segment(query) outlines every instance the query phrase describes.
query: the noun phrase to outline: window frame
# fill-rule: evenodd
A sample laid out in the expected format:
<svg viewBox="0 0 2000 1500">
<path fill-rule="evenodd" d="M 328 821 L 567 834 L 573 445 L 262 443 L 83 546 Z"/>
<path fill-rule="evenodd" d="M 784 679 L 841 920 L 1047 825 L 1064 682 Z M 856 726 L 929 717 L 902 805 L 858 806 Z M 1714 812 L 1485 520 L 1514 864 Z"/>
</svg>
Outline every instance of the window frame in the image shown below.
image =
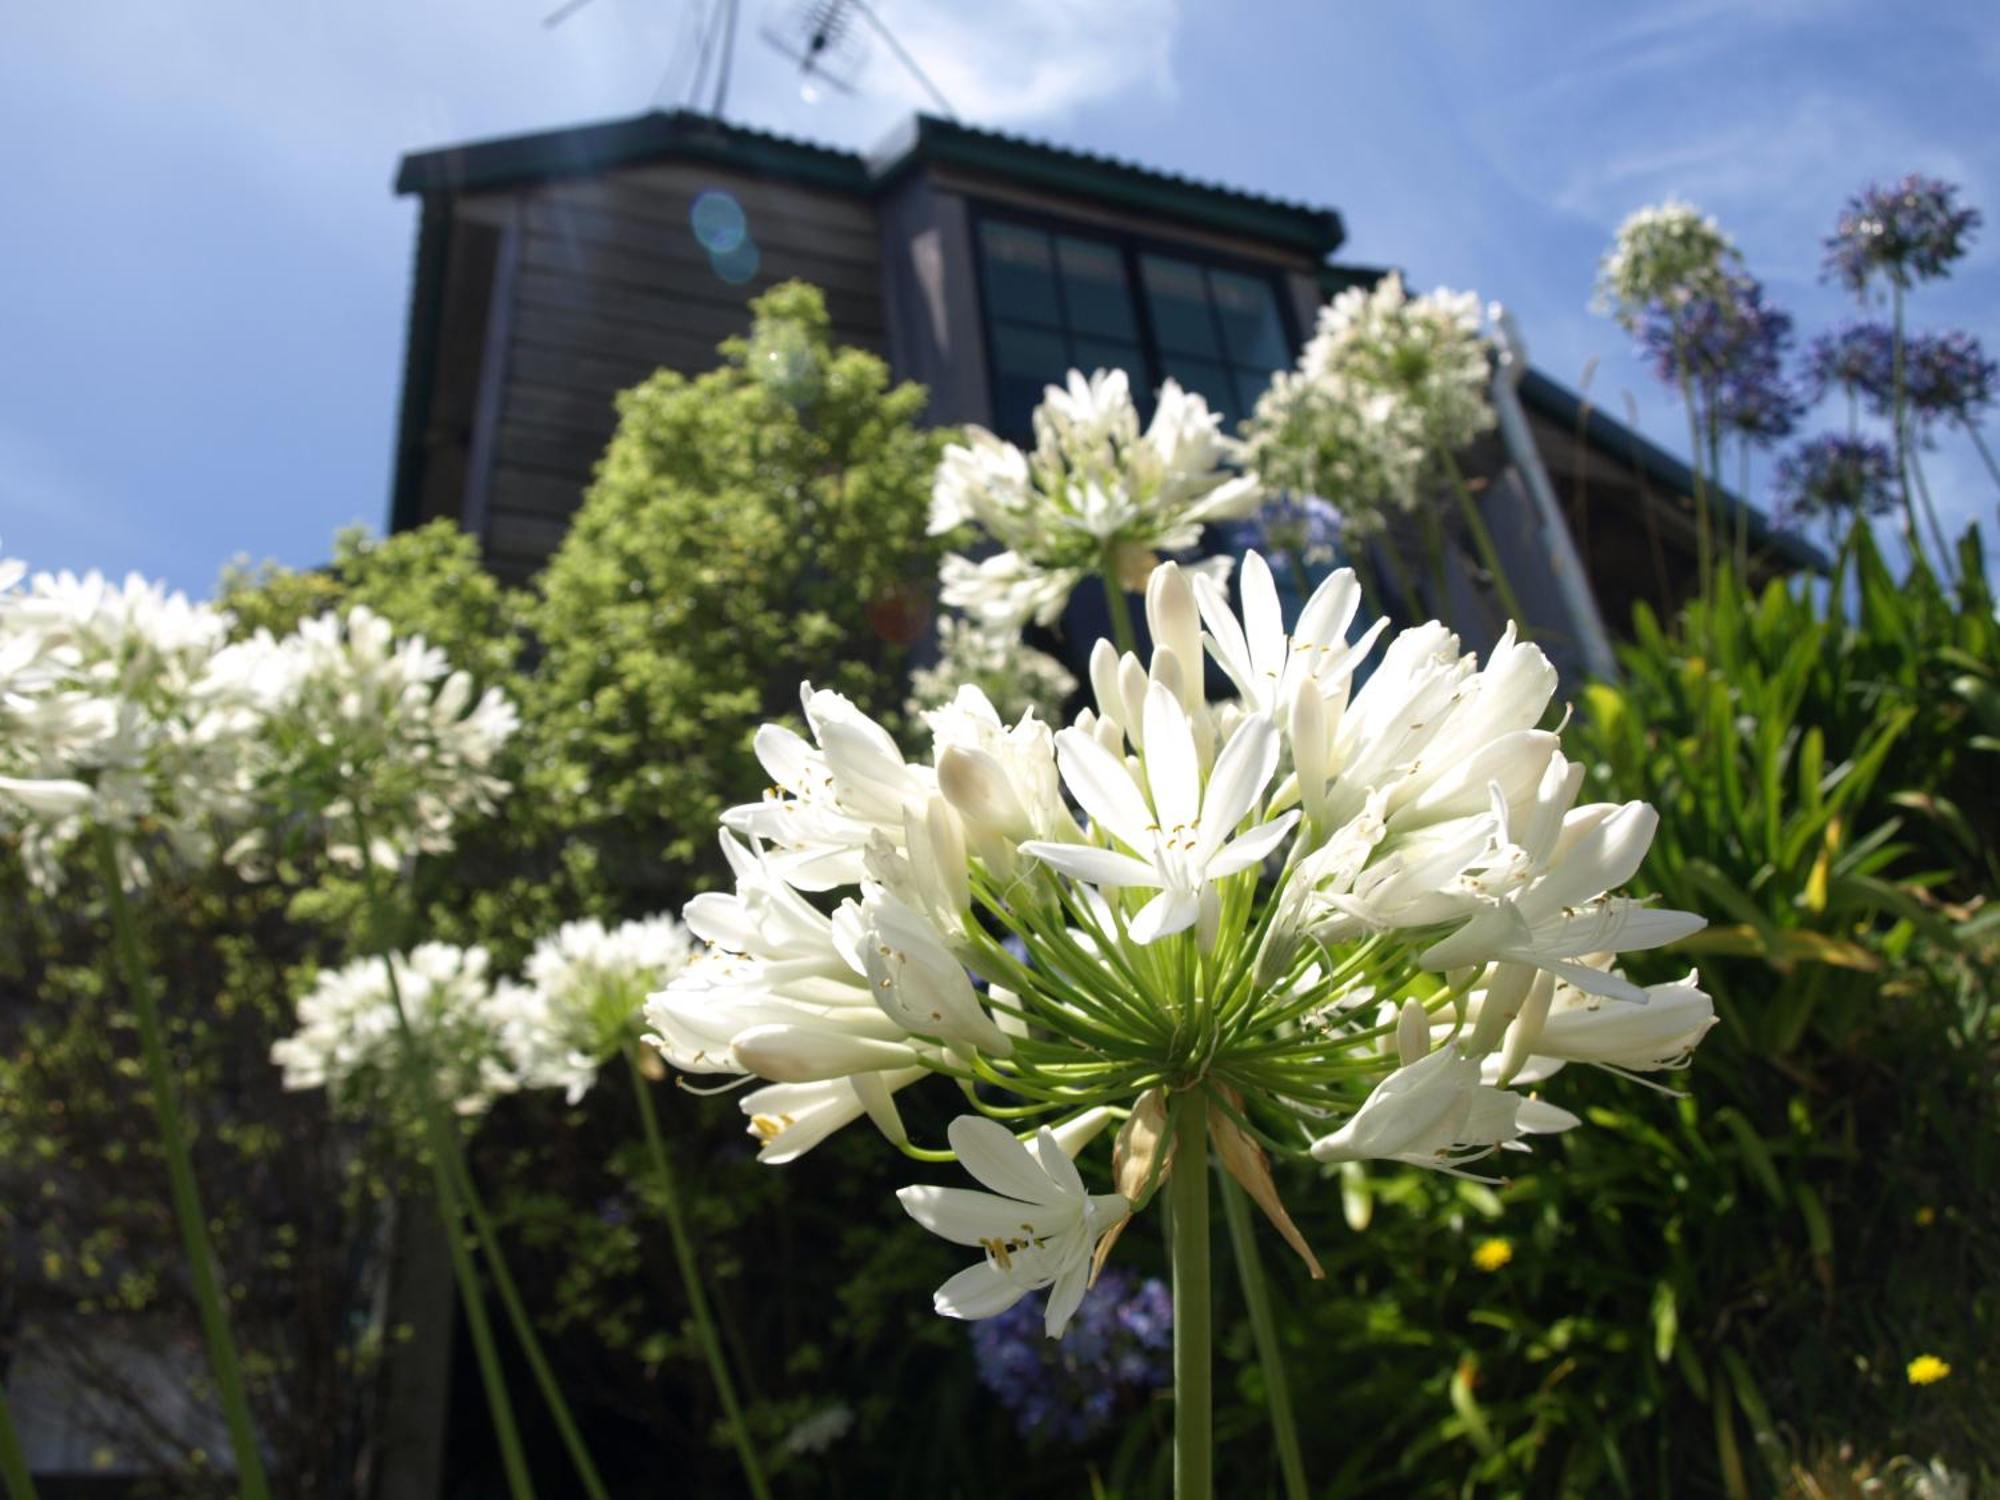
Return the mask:
<svg viewBox="0 0 2000 1500">
<path fill-rule="evenodd" d="M 1295 361 L 1302 346 L 1302 334 L 1281 266 L 1229 254 L 1131 227 L 1114 227 L 994 200 L 968 199 L 975 297 L 979 312 L 987 415 L 998 435 L 1011 441 L 1032 441 L 1032 433 L 999 432 L 998 392 L 1000 387 L 993 314 L 988 295 L 988 271 L 984 229 L 988 222 L 1039 231 L 1049 237 L 1052 253 L 1058 237 L 1068 236 L 1100 243 L 1117 254 L 1131 300 L 1138 354 L 1148 373 L 1146 390 L 1133 393 L 1139 405 L 1148 409 L 1165 377 L 1166 354 L 1159 344 L 1141 262 L 1149 255 L 1181 261 L 1205 271 L 1223 271 L 1258 280 L 1270 288 L 1290 361 Z M 1227 334 L 1212 292 L 1205 298 L 1218 349 L 1224 351 L 1224 366 L 1234 372 L 1234 362 L 1227 359 Z M 1059 329 L 1045 329 L 1072 343 L 1080 334 L 1071 321 L 1060 274 L 1053 279 L 1064 325 Z M 1006 319 L 1023 327 L 1044 327 L 1024 319 Z M 1053 372 L 1048 383 L 1058 384 L 1067 371 Z"/>
</svg>

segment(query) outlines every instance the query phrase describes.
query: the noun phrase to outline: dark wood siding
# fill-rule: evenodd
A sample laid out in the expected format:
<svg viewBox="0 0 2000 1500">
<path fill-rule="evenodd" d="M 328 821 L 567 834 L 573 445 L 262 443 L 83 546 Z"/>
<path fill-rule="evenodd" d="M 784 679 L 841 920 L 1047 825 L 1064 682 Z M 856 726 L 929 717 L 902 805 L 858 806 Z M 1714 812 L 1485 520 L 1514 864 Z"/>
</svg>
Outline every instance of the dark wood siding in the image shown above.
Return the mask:
<svg viewBox="0 0 2000 1500">
<path fill-rule="evenodd" d="M 614 396 L 662 367 L 693 374 L 715 367 L 719 341 L 748 331 L 748 300 L 782 280 L 802 277 L 825 290 L 837 340 L 881 352 L 886 346 L 879 237 L 872 206 L 859 199 L 672 163 L 630 168 L 599 177 L 542 183 L 514 197 L 507 210 L 520 242 L 491 476 L 484 499 L 483 540 L 494 569 L 514 580 L 534 572 L 557 545 L 615 425 Z M 726 191 L 742 206 L 759 259 L 755 276 L 740 286 L 722 279 L 691 229 L 689 216 L 696 195 L 711 188 Z"/>
</svg>

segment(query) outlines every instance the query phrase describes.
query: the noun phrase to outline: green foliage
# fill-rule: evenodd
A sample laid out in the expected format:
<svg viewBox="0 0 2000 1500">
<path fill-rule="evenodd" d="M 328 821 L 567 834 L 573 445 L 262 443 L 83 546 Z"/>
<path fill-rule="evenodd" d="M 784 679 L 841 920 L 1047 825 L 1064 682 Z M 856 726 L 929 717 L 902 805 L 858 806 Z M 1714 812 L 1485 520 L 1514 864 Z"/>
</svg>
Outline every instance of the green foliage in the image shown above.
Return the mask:
<svg viewBox="0 0 2000 1500">
<path fill-rule="evenodd" d="M 1727 573 L 1669 629 L 1642 612 L 1619 682 L 1589 687 L 1567 753 L 1604 769 L 1593 796 L 1658 804 L 1661 830 L 1635 886 L 1717 920 L 1694 940 L 1630 965 L 1643 980 L 1675 978 L 1697 963 L 1720 1014 L 1669 1112 L 1623 1079 L 1564 1076 L 1565 1100 L 1591 1127 L 1536 1146 L 1537 1163 L 1497 1190 L 1410 1174 L 1375 1179 L 1373 1224 L 1353 1235 L 1333 1215 L 1334 1183 L 1297 1181 L 1287 1195 L 1340 1293 L 1329 1298 L 1285 1266 L 1298 1383 L 1342 1390 L 1341 1437 L 1327 1442 L 1308 1425 L 1309 1465 L 1331 1495 L 1763 1495 L 1786 1491 L 1800 1457 L 1848 1446 L 1879 1468 L 1897 1454 L 1940 1455 L 1957 1471 L 2000 1473 L 1990 1414 L 2000 1314 L 1990 1269 L 2000 1251 L 2000 1101 L 1995 1094 L 1993 851 L 2000 843 L 2000 803 L 1981 787 L 1995 767 L 1981 717 L 2000 657 L 1992 600 L 1968 543 L 1961 586 L 1950 596 L 1924 570 L 1898 583 L 1859 531 L 1829 585 L 1778 584 L 1747 598 Z M 1920 1351 L 1951 1361 L 1950 1380 L 1916 1390 L 1902 1371 Z M 1470 1251 L 1486 1235 L 1510 1240 L 1511 1263 L 1481 1272 Z"/>
<path fill-rule="evenodd" d="M 546 652 L 525 704 L 545 734 L 545 751 L 528 770 L 530 794 L 560 804 L 572 833 L 602 851 L 608 878 L 630 891 L 677 884 L 718 864 L 713 835 L 722 807 L 758 796 L 764 787 L 748 742 L 758 723 L 795 713 L 800 681 L 841 691 L 879 715 L 895 710 L 907 647 L 921 634 L 938 553 L 924 526 L 942 434 L 914 427 L 925 397 L 916 385 L 890 387 L 885 363 L 864 351 L 832 348 L 821 294 L 794 282 L 756 299 L 753 336 L 723 344 L 724 365 L 694 380 L 664 370 L 620 398 L 620 425 L 570 533 L 546 571 L 533 624 Z"/>
</svg>

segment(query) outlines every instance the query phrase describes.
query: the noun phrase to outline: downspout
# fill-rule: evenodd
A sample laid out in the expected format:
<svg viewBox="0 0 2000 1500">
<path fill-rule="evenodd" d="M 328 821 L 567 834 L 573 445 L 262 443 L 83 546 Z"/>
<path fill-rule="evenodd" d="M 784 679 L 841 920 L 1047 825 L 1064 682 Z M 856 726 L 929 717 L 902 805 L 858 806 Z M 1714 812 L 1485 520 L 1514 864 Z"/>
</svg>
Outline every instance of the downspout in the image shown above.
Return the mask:
<svg viewBox="0 0 2000 1500">
<path fill-rule="evenodd" d="M 1601 679 L 1617 678 L 1615 657 L 1585 569 L 1557 500 L 1518 394 L 1518 383 L 1528 367 L 1525 348 L 1511 313 L 1496 306 L 1494 310 L 1496 361 L 1490 392 L 1500 434 L 1511 461 L 1520 472 L 1548 542 L 1552 576 L 1578 642 L 1586 670 Z"/>
</svg>

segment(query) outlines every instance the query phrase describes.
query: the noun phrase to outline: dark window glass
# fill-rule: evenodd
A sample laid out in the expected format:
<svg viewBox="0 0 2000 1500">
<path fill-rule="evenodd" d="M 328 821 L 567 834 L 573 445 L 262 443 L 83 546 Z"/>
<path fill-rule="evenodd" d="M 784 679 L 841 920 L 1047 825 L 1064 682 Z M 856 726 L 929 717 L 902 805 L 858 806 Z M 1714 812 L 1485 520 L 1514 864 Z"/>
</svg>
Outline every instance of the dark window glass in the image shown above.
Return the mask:
<svg viewBox="0 0 2000 1500">
<path fill-rule="evenodd" d="M 1213 358 L 1222 354 L 1201 267 L 1149 254 L 1142 258 L 1142 272 L 1157 342 L 1164 353 Z"/>
<path fill-rule="evenodd" d="M 1025 320 L 1059 328 L 1062 322 L 1048 237 L 1039 231 L 989 220 L 981 226 L 989 307 L 993 317 Z"/>
<path fill-rule="evenodd" d="M 1198 359 L 1186 356 L 1169 354 L 1164 357 L 1165 373 L 1186 389 L 1202 395 L 1210 407 L 1223 416 L 1225 431 L 1242 415 L 1230 369 L 1219 361 Z"/>
<path fill-rule="evenodd" d="M 1208 273 L 1215 308 L 1223 332 L 1226 356 L 1234 364 L 1273 372 L 1289 363 L 1290 356 L 1272 285 L 1267 280 L 1228 271 L 1212 270 Z"/>
<path fill-rule="evenodd" d="M 1017 436 L 1030 431 L 1032 410 L 1040 403 L 1045 387 L 1063 380 L 1070 365 L 1062 336 L 1050 331 L 997 323 L 992 330 L 995 379 L 994 414 L 997 431 Z"/>
<path fill-rule="evenodd" d="M 1098 336 L 1129 343 L 1137 342 L 1135 315 L 1122 257 L 1114 246 L 1064 235 L 1055 241 L 1069 326 L 1078 335 Z"/>
<path fill-rule="evenodd" d="M 1290 343 L 1272 279 L 1134 247 L 1114 238 L 1058 232 L 996 218 L 980 220 L 978 232 L 994 383 L 994 424 L 1003 435 L 1025 440 L 1045 387 L 1061 381 L 1069 371 L 1124 370 L 1143 421 L 1150 417 L 1155 389 L 1166 377 L 1203 396 L 1231 428 L 1249 413 L 1273 372 L 1290 363 Z"/>
</svg>

